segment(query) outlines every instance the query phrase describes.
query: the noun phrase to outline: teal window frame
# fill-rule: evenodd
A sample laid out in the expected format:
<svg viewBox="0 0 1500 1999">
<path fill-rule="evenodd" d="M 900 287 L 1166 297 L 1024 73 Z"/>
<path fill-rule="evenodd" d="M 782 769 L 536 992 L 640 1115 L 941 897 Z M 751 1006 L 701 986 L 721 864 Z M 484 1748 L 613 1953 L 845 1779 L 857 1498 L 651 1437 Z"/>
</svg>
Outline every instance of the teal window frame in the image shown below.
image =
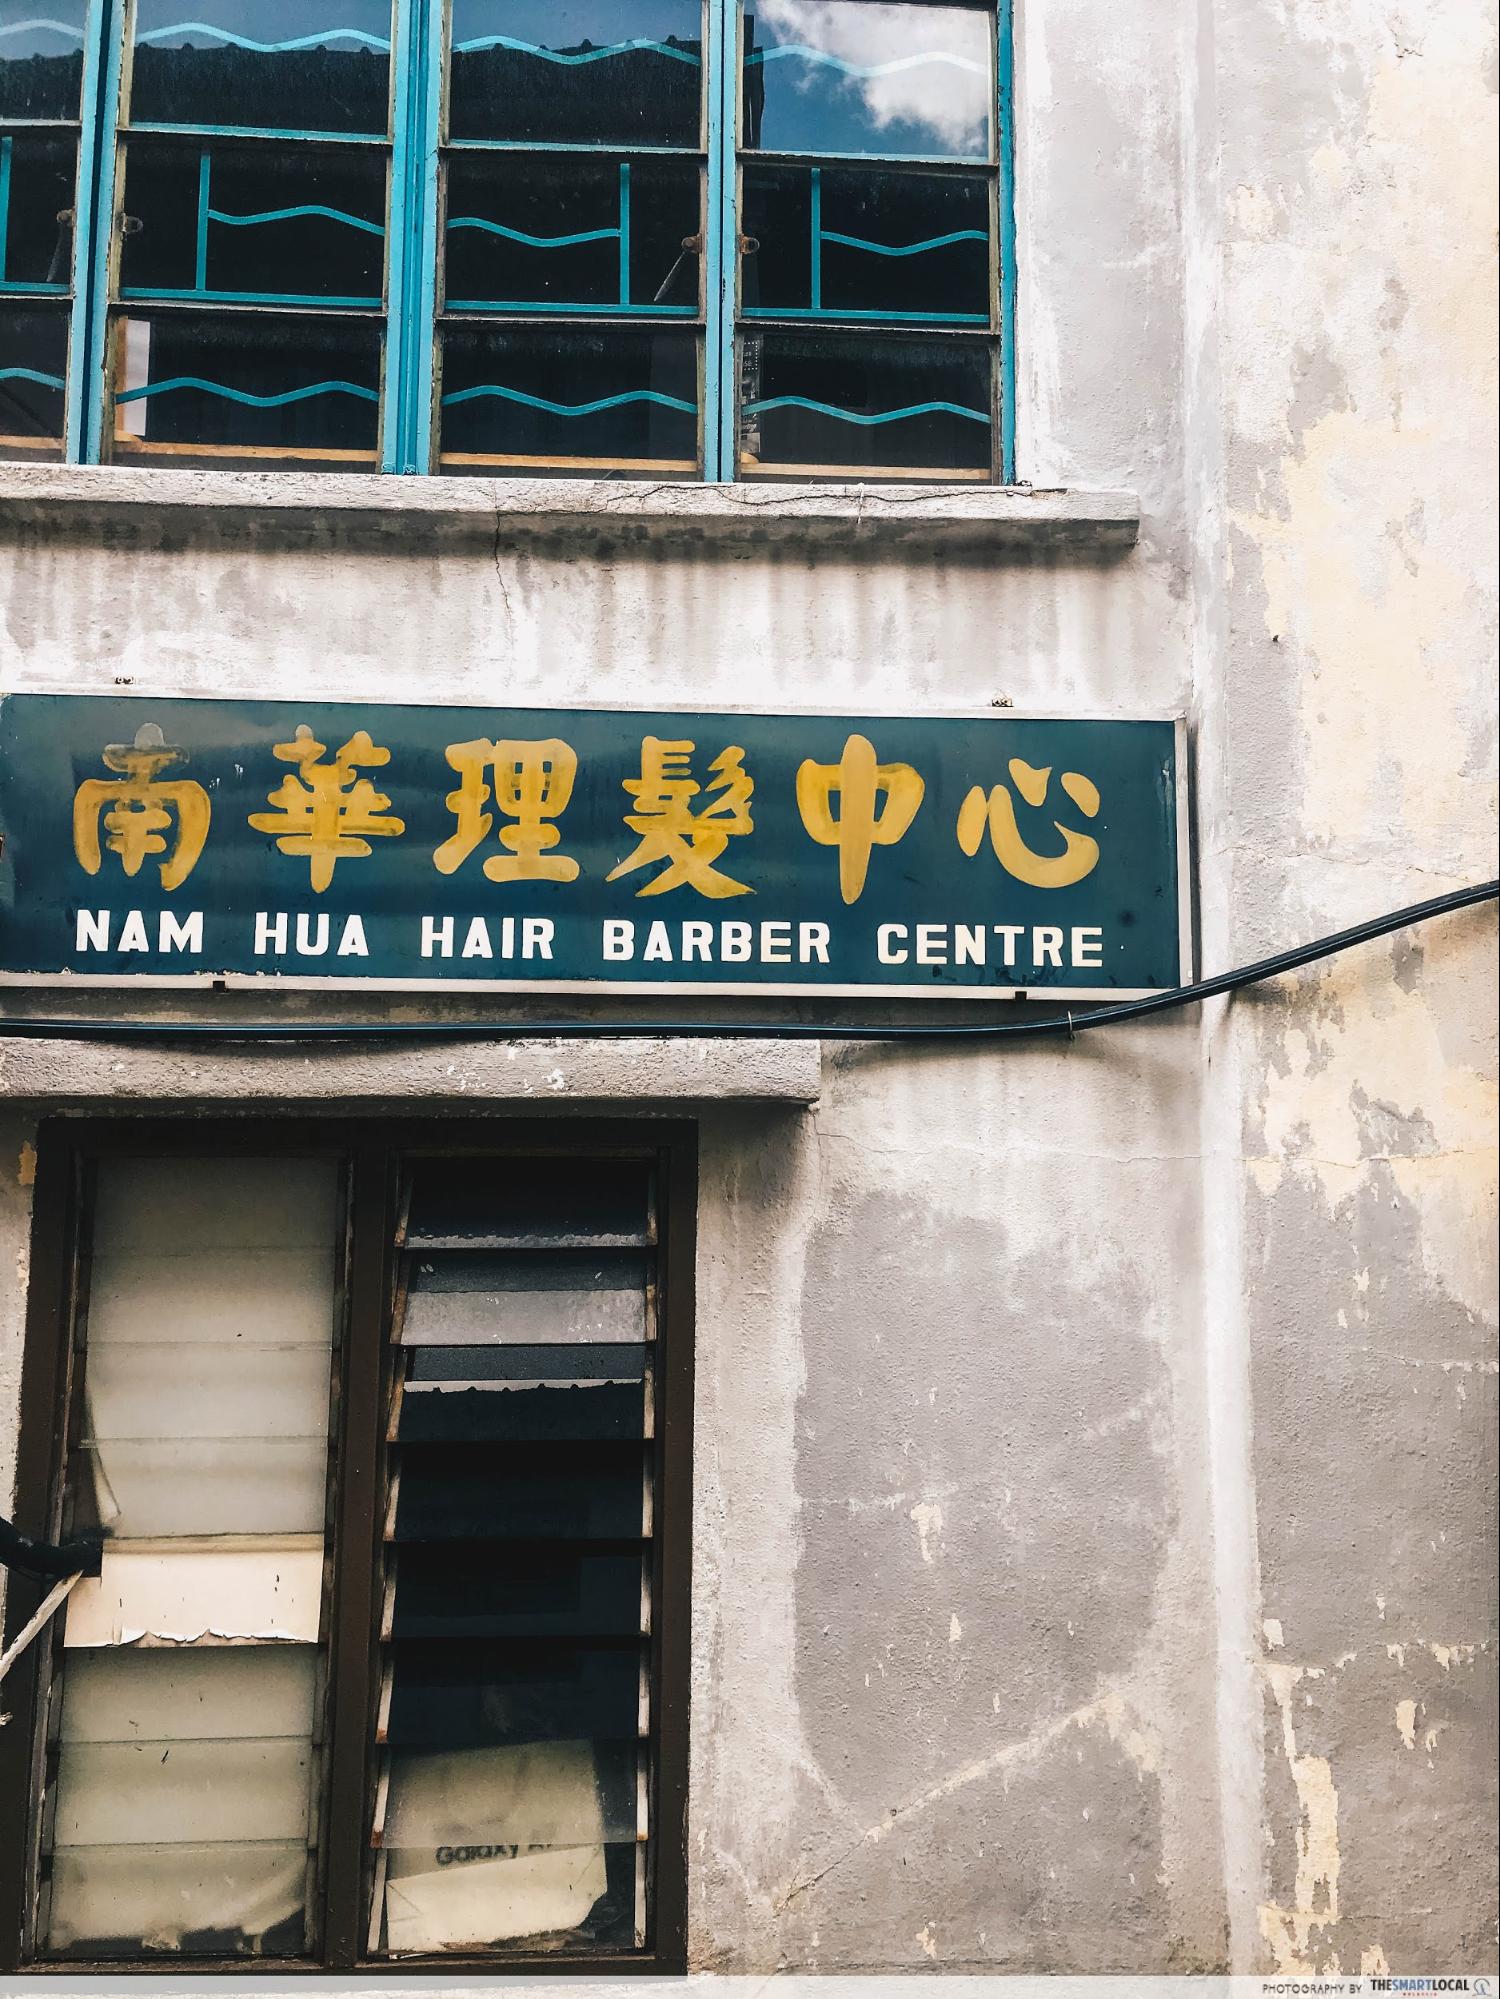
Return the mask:
<svg viewBox="0 0 1500 1999">
<path fill-rule="evenodd" d="M 392 39 L 392 94 L 382 410 L 378 471 L 395 474 L 429 474 L 437 459 L 435 358 L 439 312 L 439 181 L 446 0 L 394 0 Z M 70 464 L 98 463 L 106 456 L 107 347 L 117 229 L 120 88 L 129 0 L 89 0 L 72 290 L 73 294 L 63 458 Z M 704 0 L 706 193 L 703 223 L 701 406 L 702 479 L 715 484 L 736 481 L 739 410 L 737 298 L 741 0 Z M 996 213 L 998 293 L 995 322 L 988 330 L 997 354 L 995 483 L 1016 481 L 1016 276 L 1013 0 L 991 0 L 996 52 Z M 318 134 L 289 132 L 278 137 L 316 141 Z"/>
</svg>

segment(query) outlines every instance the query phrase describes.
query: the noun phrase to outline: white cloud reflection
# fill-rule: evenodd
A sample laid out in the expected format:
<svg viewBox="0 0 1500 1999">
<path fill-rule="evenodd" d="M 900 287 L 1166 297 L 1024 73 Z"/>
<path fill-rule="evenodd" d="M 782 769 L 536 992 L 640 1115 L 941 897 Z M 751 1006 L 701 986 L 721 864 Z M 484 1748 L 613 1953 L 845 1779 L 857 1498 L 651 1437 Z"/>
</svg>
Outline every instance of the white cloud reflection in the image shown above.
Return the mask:
<svg viewBox="0 0 1500 1999">
<path fill-rule="evenodd" d="M 757 0 L 757 21 L 772 33 L 764 40 L 800 44 L 854 66 L 885 72 L 856 76 L 786 58 L 772 65 L 778 71 L 798 70 L 796 89 L 827 88 L 836 77 L 838 91 L 856 93 L 876 131 L 902 122 L 932 135 L 932 144 L 912 149 L 970 158 L 988 152 L 990 104 L 990 52 L 988 15 L 978 9 L 882 4 L 851 4 L 851 0 Z M 928 54 L 941 54 L 949 60 L 921 61 Z"/>
</svg>

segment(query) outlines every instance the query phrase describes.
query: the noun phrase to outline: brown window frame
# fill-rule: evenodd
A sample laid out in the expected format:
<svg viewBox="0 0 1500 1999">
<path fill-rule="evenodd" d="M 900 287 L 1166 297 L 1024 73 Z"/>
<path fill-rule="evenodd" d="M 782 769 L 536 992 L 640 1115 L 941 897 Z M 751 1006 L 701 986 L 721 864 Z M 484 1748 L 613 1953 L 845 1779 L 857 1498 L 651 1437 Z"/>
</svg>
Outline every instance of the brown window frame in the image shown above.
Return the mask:
<svg viewBox="0 0 1500 1999">
<path fill-rule="evenodd" d="M 52 1651 L 44 1634 L 13 1667 L 0 1696 L 11 1722 L 0 1730 L 0 1971 L 108 1976 L 317 1975 L 405 1976 L 420 1971 L 532 1975 L 679 1975 L 686 1971 L 694 1288 L 698 1128 L 687 1120 L 551 1119 L 55 1118 L 40 1128 L 35 1183 L 14 1513 L 26 1530 L 56 1538 L 61 1522 L 75 1313 L 88 1218 L 85 1191 L 91 1163 L 110 1156 L 197 1153 L 223 1158 L 278 1152 L 339 1157 L 347 1169 L 345 1314 L 336 1363 L 344 1385 L 337 1406 L 337 1480 L 330 1544 L 334 1589 L 326 1644 L 329 1732 L 323 1783 L 324 1866 L 318 1907 L 311 1918 L 318 1953 L 297 1958 L 141 1956 L 100 1959 L 38 1955 L 32 1937 L 44 1711 Z M 661 1355 L 652 1450 L 656 1521 L 650 1665 L 656 1724 L 648 1942 L 644 1951 L 531 1955 L 496 1951 L 371 1957 L 365 1947 L 364 1857 L 374 1759 L 371 1727 L 377 1683 L 384 1346 L 394 1279 L 398 1165 L 403 1158 L 465 1154 L 645 1158 L 656 1162 L 661 1244 L 658 1267 Z M 30 1618 L 47 1586 L 11 1571 L 6 1597 L 5 1642 Z"/>
</svg>

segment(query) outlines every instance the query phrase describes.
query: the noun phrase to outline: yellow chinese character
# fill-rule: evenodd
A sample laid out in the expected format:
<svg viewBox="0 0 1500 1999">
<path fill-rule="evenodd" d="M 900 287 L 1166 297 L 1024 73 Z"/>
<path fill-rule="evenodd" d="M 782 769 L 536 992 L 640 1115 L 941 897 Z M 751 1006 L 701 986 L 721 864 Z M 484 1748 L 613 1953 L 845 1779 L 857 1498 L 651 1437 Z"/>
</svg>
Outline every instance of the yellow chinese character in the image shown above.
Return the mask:
<svg viewBox="0 0 1500 1999">
<path fill-rule="evenodd" d="M 491 831 L 494 816 L 483 809 L 492 794 L 484 773 L 493 768 L 494 800 L 501 812 L 519 823 L 501 828 L 498 839 L 510 852 L 483 862 L 483 874 L 492 881 L 541 880 L 572 881 L 580 874 L 578 861 L 544 851 L 561 842 L 560 829 L 542 822 L 561 816 L 571 797 L 577 772 L 577 754 L 561 739 L 533 741 L 479 739 L 447 747 L 446 760 L 460 775 L 460 787 L 446 795 L 446 804 L 458 821 L 456 829 L 434 852 L 434 867 L 451 875 Z"/>
<path fill-rule="evenodd" d="M 1054 820 L 1055 830 L 1064 837 L 1065 851 L 1056 857 L 1038 854 L 1027 846 L 1019 829 L 1014 802 L 1008 786 L 997 785 L 987 794 L 978 784 L 969 791 L 960 809 L 957 825 L 957 839 L 963 852 L 971 858 L 978 850 L 987 826 L 997 859 L 1014 878 L 1033 887 L 1051 889 L 1070 886 L 1084 879 L 1096 866 L 1101 852 L 1096 839 Z M 1051 767 L 1035 768 L 1018 758 L 1009 761 L 1008 773 L 1027 804 L 1038 809 L 1045 803 L 1051 777 Z M 1102 804 L 1098 788 L 1087 776 L 1070 771 L 1061 775 L 1061 788 L 1085 816 L 1094 818 Z"/>
<path fill-rule="evenodd" d="M 900 763 L 878 763 L 873 745 L 862 734 L 848 736 L 838 765 L 804 761 L 798 769 L 796 790 L 798 807 L 805 829 L 817 843 L 839 849 L 839 876 L 842 899 L 847 905 L 856 902 L 864 889 L 872 848 L 896 844 L 910 828 L 925 793 L 925 782 L 912 766 Z M 839 817 L 833 817 L 832 800 L 836 793 L 840 801 Z"/>
<path fill-rule="evenodd" d="M 686 883 L 706 897 L 717 899 L 753 892 L 748 886 L 716 871 L 713 864 L 724 854 L 730 837 L 754 831 L 750 811 L 754 780 L 743 770 L 743 748 L 729 746 L 708 766 L 714 780 L 705 790 L 711 800 L 695 815 L 689 802 L 705 789 L 692 778 L 690 761 L 696 747 L 692 741 L 670 741 L 648 736 L 642 742 L 641 779 L 623 781 L 623 787 L 635 801 L 636 811 L 624 815 L 624 823 L 640 837 L 636 850 L 609 873 L 609 882 L 657 860 L 668 862 L 666 869 L 637 892 L 641 897 L 659 894 Z"/>
<path fill-rule="evenodd" d="M 187 760 L 185 751 L 165 744 L 160 727 L 147 722 L 136 733 L 133 745 L 111 744 L 101 754 L 106 767 L 122 775 L 112 780 L 87 779 L 77 787 L 73 808 L 73 839 L 76 858 L 89 874 L 98 874 L 102 860 L 99 831 L 102 814 L 107 850 L 120 856 L 125 875 L 135 877 L 148 855 L 165 854 L 159 866 L 162 888 L 173 891 L 190 875 L 203 850 L 210 824 L 211 804 L 206 788 L 192 779 L 162 779 L 159 773 L 175 762 Z M 166 835 L 176 816 L 175 838 L 169 853 Z"/>
<path fill-rule="evenodd" d="M 331 884 L 336 863 L 342 858 L 371 855 L 367 836 L 398 836 L 406 830 L 402 819 L 385 815 L 391 799 L 376 791 L 368 779 L 355 776 L 357 766 L 380 767 L 389 761 L 389 750 L 375 746 L 366 732 L 358 730 L 325 767 L 320 761 L 327 753 L 306 724 L 299 724 L 292 742 L 272 746 L 276 758 L 299 766 L 299 774 L 286 776 L 267 798 L 276 811 L 250 814 L 247 822 L 258 831 L 279 835 L 275 844 L 282 853 L 309 857 L 311 886 L 319 894 Z"/>
</svg>

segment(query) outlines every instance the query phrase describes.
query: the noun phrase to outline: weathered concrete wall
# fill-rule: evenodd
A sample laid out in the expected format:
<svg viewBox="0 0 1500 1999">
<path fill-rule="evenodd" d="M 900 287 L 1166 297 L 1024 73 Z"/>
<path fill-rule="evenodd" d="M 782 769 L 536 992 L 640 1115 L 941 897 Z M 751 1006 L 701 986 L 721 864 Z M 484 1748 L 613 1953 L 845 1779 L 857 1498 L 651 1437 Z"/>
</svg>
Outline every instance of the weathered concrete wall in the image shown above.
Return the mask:
<svg viewBox="0 0 1500 1999">
<path fill-rule="evenodd" d="M 1202 827 L 1221 908 L 1208 949 L 1236 958 L 1494 873 L 1494 26 L 1490 8 L 1468 2 L 1216 8 L 1222 518 L 1215 672 L 1201 677 L 1215 743 Z M 1493 917 L 1404 936 L 1236 1005 L 1214 1044 L 1232 1071 L 1240 1160 L 1233 1179 L 1251 1393 L 1263 1715 L 1265 1878 L 1236 1908 L 1240 1948 L 1281 1968 L 1356 1971 L 1494 1961 L 1494 1724 L 1495 1120 Z"/>
<path fill-rule="evenodd" d="M 1270 994 L 1077 1042 L 983 1053 L 825 1045 L 817 1105 L 704 1102 L 699 1276 L 692 1947 L 701 1968 L 1133 1970 L 1376 1961 L 1410 1972 L 1484 1955 L 1491 1600 L 1483 1574 L 1494 1277 L 1482 1265 L 1494 1106 L 1488 912 L 1364 954 Z M 96 690 L 464 701 L 1191 712 L 1196 730 L 1205 961 L 1214 968 L 1492 870 L 1493 750 L 1481 727 L 1493 610 L 1482 589 L 1492 487 L 1477 372 L 1491 341 L 1476 179 L 1485 15 L 1469 5 L 1410 7 L 1398 34 L 1373 6 L 1026 0 L 1020 26 L 1023 475 L 1138 490 L 1145 520 L 1135 551 L 714 539 L 702 549 L 569 535 L 454 545 L 428 533 L 250 533 L 234 521 L 18 522 L 3 575 L 6 684 Z M 0 1260 L 26 1257 L 25 1106 L 0 1121 Z M 20 1302 L 0 1302 L 0 1387 L 12 1407 Z"/>
</svg>

